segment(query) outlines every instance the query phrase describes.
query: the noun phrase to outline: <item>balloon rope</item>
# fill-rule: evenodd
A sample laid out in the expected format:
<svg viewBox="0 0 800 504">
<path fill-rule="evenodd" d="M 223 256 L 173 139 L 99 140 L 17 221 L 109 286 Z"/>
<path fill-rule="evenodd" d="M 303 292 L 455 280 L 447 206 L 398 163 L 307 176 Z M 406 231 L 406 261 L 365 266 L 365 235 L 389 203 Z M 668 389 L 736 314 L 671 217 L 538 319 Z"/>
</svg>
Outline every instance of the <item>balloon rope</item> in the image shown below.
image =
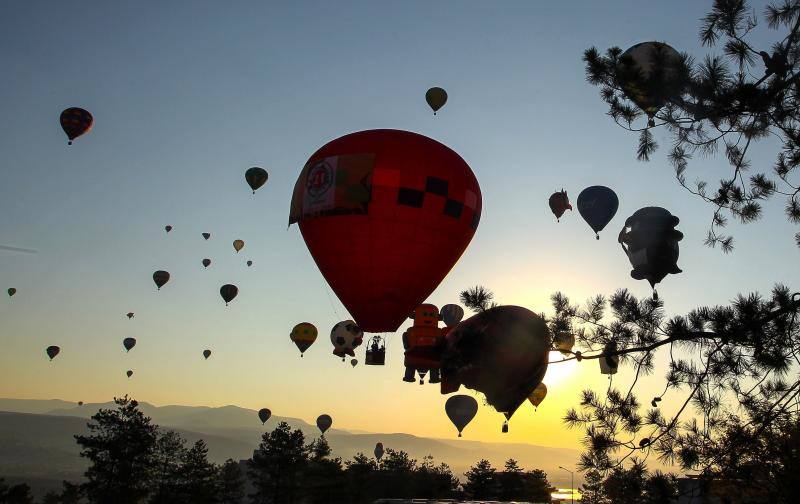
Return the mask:
<svg viewBox="0 0 800 504">
<path fill-rule="evenodd" d="M 340 321 L 340 317 L 331 296 L 325 281 L 323 280 L 322 284 L 328 298 L 330 304 L 336 316 L 338 322 L 339 319 Z"/>
</svg>

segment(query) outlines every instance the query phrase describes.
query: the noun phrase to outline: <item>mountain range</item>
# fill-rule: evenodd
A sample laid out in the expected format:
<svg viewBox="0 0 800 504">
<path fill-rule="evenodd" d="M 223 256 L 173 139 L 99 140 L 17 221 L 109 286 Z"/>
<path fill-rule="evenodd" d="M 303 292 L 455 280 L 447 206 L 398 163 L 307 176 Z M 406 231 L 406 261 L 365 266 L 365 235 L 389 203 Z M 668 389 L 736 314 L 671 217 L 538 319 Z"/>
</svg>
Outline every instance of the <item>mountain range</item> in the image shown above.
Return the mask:
<svg viewBox="0 0 800 504">
<path fill-rule="evenodd" d="M 87 403 L 80 406 L 76 403 L 58 400 L 0 399 L 0 476 L 9 481 L 35 481 L 50 480 L 54 485 L 64 479 L 78 482 L 87 466 L 81 456 L 73 435 L 85 433 L 87 420 L 101 408 L 115 408 L 113 403 Z M 485 458 L 498 468 L 509 458 L 514 458 L 526 469 L 538 468 L 546 471 L 552 484 L 569 486 L 569 476 L 557 466 L 574 467 L 580 452 L 572 449 L 547 447 L 518 443 L 489 443 L 474 441 L 425 438 L 403 433 L 377 433 L 331 429 L 325 434 L 334 454 L 346 460 L 361 452 L 371 456 L 376 442 L 382 442 L 386 448 L 405 451 L 418 460 L 430 454 L 437 463 L 446 462 L 457 476 L 463 479 L 463 473 L 478 460 Z M 237 460 L 250 458 L 264 431 L 274 428 L 278 422 L 286 422 L 293 428 L 302 430 L 308 439 L 319 434 L 317 427 L 297 418 L 273 416 L 264 427 L 258 422 L 256 411 L 236 406 L 211 407 L 193 406 L 156 406 L 140 401 L 140 410 L 161 427 L 176 431 L 190 443 L 202 438 L 208 446 L 210 460 L 219 463 L 229 458 Z"/>
</svg>

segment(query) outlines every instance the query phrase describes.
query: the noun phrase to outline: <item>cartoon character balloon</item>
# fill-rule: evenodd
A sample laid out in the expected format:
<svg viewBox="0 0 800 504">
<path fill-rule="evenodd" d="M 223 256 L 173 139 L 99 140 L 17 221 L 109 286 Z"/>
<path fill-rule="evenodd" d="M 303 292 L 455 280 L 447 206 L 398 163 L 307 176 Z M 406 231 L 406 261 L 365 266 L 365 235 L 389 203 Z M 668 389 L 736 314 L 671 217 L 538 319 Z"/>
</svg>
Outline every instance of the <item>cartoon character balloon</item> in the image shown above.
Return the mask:
<svg viewBox="0 0 800 504">
<path fill-rule="evenodd" d="M 331 341 L 334 346 L 333 354 L 345 360 L 345 355 L 355 356 L 354 349 L 363 343 L 363 332 L 359 326 L 352 320 L 346 320 L 336 324 L 332 329 L 330 337 Z"/>
<path fill-rule="evenodd" d="M 303 237 L 317 265 L 335 293 L 365 332 L 395 332 L 410 313 L 426 299 L 448 273 L 469 244 L 481 218 L 481 193 L 477 180 L 466 162 L 454 151 L 434 140 L 411 132 L 395 130 L 370 130 L 350 134 L 330 142 L 311 155 L 297 179 L 292 200 L 289 223 L 298 223 Z"/>
<path fill-rule="evenodd" d="M 545 320 L 528 309 L 516 306 L 498 306 L 479 313 L 462 322 L 446 335 L 446 346 L 442 355 L 442 372 L 441 392 L 445 394 L 457 391 L 461 385 L 483 393 L 489 404 L 509 419 L 542 380 L 547 369 L 551 338 Z"/>
<path fill-rule="evenodd" d="M 573 210 L 566 192 L 563 188 L 560 192 L 556 192 L 551 195 L 548 202 L 551 210 L 556 217 L 559 222 L 561 217 L 564 214 L 566 210 Z"/>
</svg>

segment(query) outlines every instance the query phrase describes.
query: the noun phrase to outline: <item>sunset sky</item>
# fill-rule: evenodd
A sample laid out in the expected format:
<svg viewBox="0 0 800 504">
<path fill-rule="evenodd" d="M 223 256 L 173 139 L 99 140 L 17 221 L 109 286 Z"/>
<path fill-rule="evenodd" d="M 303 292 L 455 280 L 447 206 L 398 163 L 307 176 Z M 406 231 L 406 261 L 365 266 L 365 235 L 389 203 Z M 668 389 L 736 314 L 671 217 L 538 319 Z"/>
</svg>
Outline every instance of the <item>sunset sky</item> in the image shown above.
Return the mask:
<svg viewBox="0 0 800 504">
<path fill-rule="evenodd" d="M 334 427 L 454 438 L 438 386 L 403 383 L 401 333 L 389 335 L 386 367 L 351 367 L 332 355 L 328 329 L 349 316 L 318 271 L 296 226 L 286 227 L 292 187 L 306 159 L 325 142 L 354 131 L 376 128 L 406 129 L 432 137 L 459 152 L 476 174 L 483 193 L 483 217 L 472 244 L 428 301 L 438 305 L 457 302 L 460 290 L 481 283 L 495 292 L 498 301 L 549 313 L 549 295 L 560 290 L 577 302 L 624 287 L 642 297 L 651 293 L 648 283 L 630 279 L 630 264 L 615 239 L 626 217 L 642 206 L 663 206 L 681 218 L 681 275 L 667 277 L 658 288 L 670 314 L 681 314 L 698 305 L 725 304 L 739 292 L 768 291 L 775 282 L 800 286 L 799 252 L 779 198 L 765 206 L 765 219 L 751 225 L 730 224 L 737 250 L 728 255 L 703 245 L 712 210 L 677 185 L 663 147 L 649 164 L 635 160 L 636 136 L 614 126 L 596 89 L 585 82 L 582 50 L 660 40 L 700 58 L 709 51 L 696 40 L 701 18 L 711 1 L 480 1 L 101 2 L 3 2 L 0 6 L 0 58 L 4 62 L 0 98 L 4 117 L 0 145 L 0 245 L 36 249 L 35 255 L 0 250 L 0 288 L 17 287 L 17 296 L 0 298 L 0 397 L 104 401 L 125 394 L 156 404 L 268 407 L 276 414 L 312 420 L 323 411 L 334 417 Z M 510 433 L 501 435 L 502 416 L 484 404 L 464 435 L 466 439 L 575 447 L 581 432 L 565 430 L 560 420 L 585 386 L 603 389 L 608 383 L 593 361 L 552 366 L 544 379 L 550 394 L 537 412 L 527 403 L 512 418 Z M 598 183 L 615 189 L 621 208 L 598 240 L 576 212 L 568 212 L 558 224 L 546 205 L 551 192 L 565 188 L 574 202 L 581 189 Z M 95 128 L 69 148 L 58 121 L 60 111 L 74 105 L 94 113 Z M 322 334 L 303 359 L 287 337 L 294 323 L 312 321 Z M 718 181 L 728 170 L 720 157 L 692 160 L 687 178 Z M 770 171 L 777 145 L 767 140 L 751 148 L 753 167 Z M 253 197 L 242 176 L 250 166 L 263 166 L 271 177 Z M 435 118 L 423 99 L 430 86 L 443 86 L 450 98 Z M 644 400 L 663 387 L 664 355 L 656 374 L 639 382 Z M 226 309 L 217 291 L 224 282 L 239 285 L 240 295 Z M 156 269 L 169 270 L 173 279 L 158 293 L 150 278 Z M 752 41 L 766 48 L 776 35 L 760 25 Z M 50 363 L 43 352 L 48 345 L 61 345 L 61 354 Z M 120 342 L 129 335 L 139 340 L 135 349 L 126 355 Z M 247 242 L 238 255 L 230 244 L 238 237 Z M 207 256 L 214 262 L 206 271 L 199 262 Z M 214 353 L 206 362 L 200 353 L 207 347 Z M 657 130 L 664 148 L 670 140 Z M 625 370 L 614 379 L 625 384 Z"/>
</svg>

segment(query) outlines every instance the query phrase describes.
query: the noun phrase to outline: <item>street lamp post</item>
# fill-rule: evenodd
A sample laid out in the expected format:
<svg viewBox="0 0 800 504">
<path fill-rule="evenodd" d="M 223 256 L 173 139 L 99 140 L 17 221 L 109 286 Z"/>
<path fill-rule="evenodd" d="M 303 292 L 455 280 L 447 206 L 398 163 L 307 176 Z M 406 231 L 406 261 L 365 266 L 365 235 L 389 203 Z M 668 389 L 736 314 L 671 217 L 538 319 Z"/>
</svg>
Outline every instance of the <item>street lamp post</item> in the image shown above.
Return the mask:
<svg viewBox="0 0 800 504">
<path fill-rule="evenodd" d="M 569 470 L 562 466 L 559 466 L 559 468 L 566 471 L 570 473 L 571 477 L 571 486 L 570 490 L 571 496 L 571 503 L 574 504 L 574 472 Z"/>
</svg>

